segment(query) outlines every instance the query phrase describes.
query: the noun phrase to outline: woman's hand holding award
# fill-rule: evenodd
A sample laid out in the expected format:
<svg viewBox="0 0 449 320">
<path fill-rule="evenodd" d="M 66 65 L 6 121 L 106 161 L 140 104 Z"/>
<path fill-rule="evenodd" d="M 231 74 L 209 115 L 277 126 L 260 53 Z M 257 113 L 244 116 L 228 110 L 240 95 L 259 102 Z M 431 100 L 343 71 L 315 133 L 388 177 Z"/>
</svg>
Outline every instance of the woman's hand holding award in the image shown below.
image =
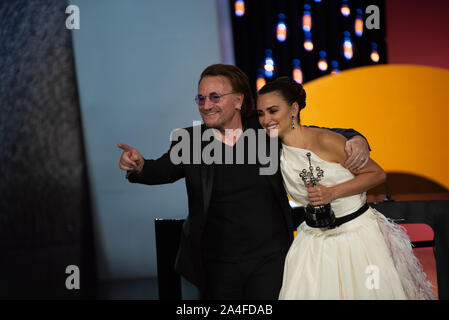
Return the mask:
<svg viewBox="0 0 449 320">
<path fill-rule="evenodd" d="M 315 206 L 309 203 L 305 208 L 306 218 L 306 224 L 311 227 L 320 228 L 334 228 L 335 219 L 335 215 L 331 207 L 330 203 L 325 204 L 321 205 Z M 314 169 L 311 163 L 311 153 L 309 152 L 305 155 L 307 155 L 309 163 L 309 171 L 303 169 L 299 175 L 306 186 L 316 186 L 320 180 L 321 181 L 324 176 L 324 171 L 320 167 L 316 167 L 316 178 L 314 175 Z"/>
</svg>

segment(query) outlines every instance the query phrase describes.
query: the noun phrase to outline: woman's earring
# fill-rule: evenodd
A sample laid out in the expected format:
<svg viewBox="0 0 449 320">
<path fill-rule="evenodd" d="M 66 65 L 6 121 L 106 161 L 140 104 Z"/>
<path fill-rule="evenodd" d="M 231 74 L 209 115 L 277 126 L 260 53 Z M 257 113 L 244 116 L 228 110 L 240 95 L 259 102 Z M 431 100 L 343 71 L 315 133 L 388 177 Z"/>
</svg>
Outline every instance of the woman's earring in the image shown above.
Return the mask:
<svg viewBox="0 0 449 320">
<path fill-rule="evenodd" d="M 295 123 L 294 118 L 296 117 L 292 116 L 291 128 L 292 130 L 295 129 Z"/>
</svg>

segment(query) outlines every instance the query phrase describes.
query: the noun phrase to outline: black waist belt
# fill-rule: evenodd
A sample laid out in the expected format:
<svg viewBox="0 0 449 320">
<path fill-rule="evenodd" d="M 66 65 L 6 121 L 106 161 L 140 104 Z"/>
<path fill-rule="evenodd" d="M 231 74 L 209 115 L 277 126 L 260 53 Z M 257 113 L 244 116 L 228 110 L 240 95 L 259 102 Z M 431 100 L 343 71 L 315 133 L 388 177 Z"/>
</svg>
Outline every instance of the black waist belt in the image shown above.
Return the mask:
<svg viewBox="0 0 449 320">
<path fill-rule="evenodd" d="M 337 227 L 356 218 L 362 214 L 367 210 L 369 209 L 369 206 L 366 202 L 363 206 L 356 211 L 350 214 L 346 215 L 342 217 L 335 218 L 335 221 L 332 227 Z"/>
</svg>

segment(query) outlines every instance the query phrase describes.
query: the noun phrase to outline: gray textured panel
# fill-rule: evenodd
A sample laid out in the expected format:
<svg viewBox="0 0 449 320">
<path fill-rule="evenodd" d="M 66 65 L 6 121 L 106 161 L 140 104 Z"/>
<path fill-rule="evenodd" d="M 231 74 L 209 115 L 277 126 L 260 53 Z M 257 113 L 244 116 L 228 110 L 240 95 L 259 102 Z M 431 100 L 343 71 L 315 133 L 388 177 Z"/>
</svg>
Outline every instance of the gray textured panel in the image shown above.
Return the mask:
<svg viewBox="0 0 449 320">
<path fill-rule="evenodd" d="M 87 274 L 92 275 L 92 252 L 84 252 L 87 247 L 92 251 L 93 247 L 91 231 L 89 195 L 75 73 L 73 65 L 73 56 L 70 30 L 65 29 L 66 1 L 55 0 L 37 1 L 1 1 L 0 6 L 0 249 L 0 254 L 9 259 L 0 259 L 0 296 L 51 297 L 69 297 L 80 296 L 80 292 L 68 291 L 65 287 L 65 265 L 76 264 Z M 23 272 L 28 264 L 30 273 Z M 58 250 L 58 248 L 71 248 L 68 250 Z M 20 291 L 22 286 L 27 292 Z"/>
</svg>

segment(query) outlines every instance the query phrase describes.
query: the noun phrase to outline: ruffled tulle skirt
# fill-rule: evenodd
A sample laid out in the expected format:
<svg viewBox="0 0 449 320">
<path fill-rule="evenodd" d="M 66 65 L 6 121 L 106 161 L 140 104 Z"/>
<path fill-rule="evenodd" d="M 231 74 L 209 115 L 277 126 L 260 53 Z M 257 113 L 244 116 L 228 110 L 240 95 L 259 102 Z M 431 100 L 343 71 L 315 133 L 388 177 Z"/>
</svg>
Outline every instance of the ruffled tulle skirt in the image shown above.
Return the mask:
<svg viewBox="0 0 449 320">
<path fill-rule="evenodd" d="M 290 248 L 285 261 L 283 283 L 279 299 L 389 299 L 432 299 L 431 285 L 427 280 L 419 262 L 413 253 L 410 241 L 403 228 L 387 219 L 380 213 L 371 207 L 362 215 L 334 229 L 326 229 L 310 228 L 304 222 L 298 227 L 297 235 Z"/>
</svg>

